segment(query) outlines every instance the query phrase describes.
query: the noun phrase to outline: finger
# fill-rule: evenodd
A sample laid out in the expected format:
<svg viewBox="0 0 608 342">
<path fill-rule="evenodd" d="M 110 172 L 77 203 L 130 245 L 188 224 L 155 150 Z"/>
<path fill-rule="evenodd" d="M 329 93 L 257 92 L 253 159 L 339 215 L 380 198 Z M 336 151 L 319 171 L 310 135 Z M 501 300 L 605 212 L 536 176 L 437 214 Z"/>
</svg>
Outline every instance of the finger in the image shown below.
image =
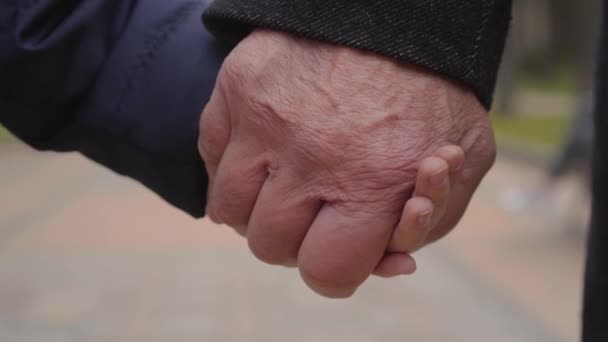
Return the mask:
<svg viewBox="0 0 608 342">
<path fill-rule="evenodd" d="M 388 249 L 389 252 L 407 253 L 415 250 L 419 245 L 423 243 L 432 228 L 431 224 L 431 220 L 434 208 L 433 202 L 429 199 L 425 197 L 414 197 L 406 202 L 401 219 L 391 238 Z"/>
<path fill-rule="evenodd" d="M 277 265 L 292 266 L 296 265 L 298 251 L 307 232 L 320 209 L 321 201 L 310 197 L 304 192 L 294 189 L 293 179 L 287 175 L 278 175 L 269 178 L 265 183 L 256 202 L 247 231 L 247 239 L 251 250 L 257 258 L 267 263 Z"/>
<path fill-rule="evenodd" d="M 429 234 L 431 234 L 435 230 L 441 230 L 440 221 L 449 222 L 451 219 L 444 220 L 444 216 L 448 208 L 451 206 L 455 208 L 460 207 L 449 202 L 454 201 L 453 197 L 457 198 L 461 198 L 463 194 L 457 192 L 464 190 L 460 188 L 454 188 L 464 181 L 463 173 L 463 169 L 465 162 L 465 153 L 461 147 L 454 145 L 449 145 L 440 148 L 434 152 L 434 156 L 443 159 L 448 164 L 449 174 L 449 183 L 448 190 L 441 200 L 435 200 L 435 209 L 430 223 Z M 426 245 L 427 241 L 420 241 L 420 244 L 414 249 L 419 249 Z"/>
<path fill-rule="evenodd" d="M 398 219 L 399 213 L 398 209 L 393 212 L 387 211 L 379 213 L 367 208 L 344 208 L 344 205 L 339 205 L 326 203 L 321 209 L 308 232 L 298 253 L 298 264 L 302 278 L 313 290 L 322 295 L 335 298 L 343 298 L 351 296 L 356 290 L 370 275 L 383 256 L 394 226 Z"/>
<path fill-rule="evenodd" d="M 226 224 L 236 229 L 242 234 L 249 221 L 255 203 L 261 189 L 268 175 L 264 158 L 254 144 L 248 144 L 230 143 L 227 148 L 217 169 L 214 182 L 209 195 L 207 207 L 209 217 L 216 222 Z"/>
<path fill-rule="evenodd" d="M 465 161 L 465 154 L 462 148 L 458 146 L 454 145 L 450 145 L 439 148 L 433 155 L 439 158 L 444 160 L 448 165 L 451 182 L 453 184 L 460 180 Z"/>
<path fill-rule="evenodd" d="M 217 170 L 223 155 L 229 142 L 231 134 L 231 127 L 229 115 L 226 111 L 227 107 L 220 91 L 216 89 L 212 94 L 208 103 L 202 113 L 199 123 L 199 127 L 198 150 L 204 162 L 209 180 L 208 184 L 208 194 L 211 193 Z"/>
<path fill-rule="evenodd" d="M 376 267 L 373 273 L 375 275 L 384 278 L 390 278 L 399 276 L 404 275 L 408 275 L 413 274 L 416 270 L 417 266 L 415 260 L 409 254 L 403 253 L 387 253 Z"/>
<path fill-rule="evenodd" d="M 451 186 L 450 197 L 440 220 L 433 228 L 427 237 L 426 244 L 434 242 L 440 239 L 449 233 L 458 223 L 464 214 L 476 190 L 484 177 L 494 163 L 494 155 L 484 156 L 483 151 L 479 151 L 482 144 L 477 144 L 475 148 L 467 151 L 466 155 L 471 157 L 466 158 L 464 167 L 458 173 L 457 177 L 452 177 Z M 489 137 L 493 140 L 486 142 L 486 144 L 495 146 L 493 137 Z"/>
<path fill-rule="evenodd" d="M 433 204 L 433 211 L 430 223 L 431 228 L 441 219 L 448 201 L 450 192 L 450 186 L 449 165 L 444 159 L 436 157 L 428 157 L 421 164 L 418 175 L 413 196 L 416 197 L 427 197 Z"/>
<path fill-rule="evenodd" d="M 432 177 L 442 177 L 445 172 L 440 162 L 429 158 L 423 161 L 419 170 L 415 194 L 421 196 L 428 196 L 428 200 L 424 197 L 414 198 L 406 203 L 403 216 L 389 244 L 389 251 L 398 252 L 413 252 L 423 247 L 427 236 L 435 227 L 442 218 L 450 197 L 450 188 L 452 183 L 457 183 L 460 178 L 465 159 L 464 152 L 459 146 L 449 145 L 438 149 L 433 155 L 447 163 L 449 178 L 445 184 L 445 178 L 435 181 L 439 184 L 434 186 Z M 432 216 L 425 217 L 430 212 Z"/>
<path fill-rule="evenodd" d="M 425 244 L 429 244 L 440 239 L 449 233 L 458 223 L 464 214 L 471 200 L 485 173 L 484 169 L 479 171 L 476 170 L 474 176 L 464 176 L 464 181 L 460 182 L 456 182 L 451 186 L 450 197 L 445 207 L 444 212 L 438 222 L 434 226 L 427 237 Z"/>
<path fill-rule="evenodd" d="M 388 247 L 388 251 L 393 252 L 400 252 L 411 253 L 423 246 L 427 236 L 430 231 L 441 217 L 445 206 L 449 198 L 449 169 L 446 161 L 437 157 L 429 157 L 422 161 L 418 172 L 414 194 L 414 197 L 405 204 L 403 211 L 402 218 L 394 232 Z M 430 212 L 430 216 L 426 216 Z"/>
</svg>

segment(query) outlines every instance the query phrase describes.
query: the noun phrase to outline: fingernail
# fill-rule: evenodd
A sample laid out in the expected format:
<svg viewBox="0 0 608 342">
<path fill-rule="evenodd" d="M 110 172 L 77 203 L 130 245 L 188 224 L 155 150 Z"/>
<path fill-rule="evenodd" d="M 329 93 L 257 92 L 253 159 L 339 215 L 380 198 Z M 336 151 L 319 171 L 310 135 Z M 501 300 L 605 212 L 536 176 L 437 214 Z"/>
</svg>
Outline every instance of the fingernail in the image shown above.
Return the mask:
<svg viewBox="0 0 608 342">
<path fill-rule="evenodd" d="M 423 227 L 427 227 L 429 225 L 432 215 L 432 210 L 424 214 L 419 217 L 418 220 L 419 225 Z"/>
<path fill-rule="evenodd" d="M 430 176 L 429 181 L 433 186 L 438 186 L 443 185 L 446 181 L 447 183 L 447 175 L 444 169 Z"/>
<path fill-rule="evenodd" d="M 460 171 L 461 171 L 464 165 L 464 161 L 460 161 L 459 163 L 454 169 L 455 172 Z"/>
</svg>

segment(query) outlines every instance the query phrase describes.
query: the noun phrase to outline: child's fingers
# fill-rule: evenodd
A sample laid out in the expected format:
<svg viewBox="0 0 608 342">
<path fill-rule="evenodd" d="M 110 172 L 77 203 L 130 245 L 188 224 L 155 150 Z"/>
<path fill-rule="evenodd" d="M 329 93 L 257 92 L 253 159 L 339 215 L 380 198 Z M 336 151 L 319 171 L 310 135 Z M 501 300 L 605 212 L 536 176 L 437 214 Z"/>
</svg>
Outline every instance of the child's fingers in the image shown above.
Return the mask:
<svg viewBox="0 0 608 342">
<path fill-rule="evenodd" d="M 454 200 L 454 196 L 458 197 L 460 194 L 454 191 L 464 182 L 463 170 L 465 161 L 465 153 L 461 147 L 454 145 L 448 145 L 450 146 L 445 146 L 435 151 L 434 156 L 441 158 L 448 164 L 449 172 L 449 179 L 445 195 L 442 199 L 437 198 L 433 199 L 434 209 L 429 229 L 429 234 L 423 243 L 413 249 L 414 250 L 420 249 L 430 242 L 429 237 L 433 235 L 437 230 L 441 230 L 442 222 L 445 218 L 447 209 L 450 201 Z M 438 192 L 442 190 L 437 189 Z M 419 195 L 416 191 L 415 194 Z"/>
<path fill-rule="evenodd" d="M 424 246 L 428 235 L 442 218 L 450 196 L 451 182 L 457 183 L 465 158 L 463 150 L 459 146 L 450 145 L 438 149 L 433 156 L 423 160 L 419 168 L 414 197 L 406 202 L 400 222 L 393 235 L 388 248 L 388 252 L 413 252 Z"/>
<path fill-rule="evenodd" d="M 433 209 L 433 204 L 429 199 L 422 197 L 417 197 L 407 201 L 398 227 L 394 232 L 389 245 L 388 251 L 377 266 L 373 273 L 375 275 L 386 278 L 415 273 L 416 267 L 414 259 L 405 252 L 421 244 L 429 233 L 429 225 Z"/>
<path fill-rule="evenodd" d="M 454 145 L 450 145 L 439 148 L 433 155 L 442 159 L 447 162 L 450 176 L 450 180 L 452 184 L 456 184 L 458 181 L 457 177 L 460 175 L 465 161 L 465 154 L 462 148 L 458 146 Z"/>
<path fill-rule="evenodd" d="M 438 220 L 442 215 L 450 195 L 450 180 L 449 165 L 447 161 L 438 157 L 430 157 L 422 161 L 419 171 L 414 193 L 413 197 L 424 197 L 430 200 L 433 205 L 433 211 L 430 224 L 431 228 Z"/>
<path fill-rule="evenodd" d="M 407 201 L 404 208 L 400 222 L 394 232 L 388 247 L 388 252 L 409 252 L 423 241 L 430 232 L 430 225 L 434 207 L 433 203 L 428 198 L 422 197 L 414 197 Z"/>
<path fill-rule="evenodd" d="M 423 246 L 427 236 L 433 228 L 433 224 L 440 218 L 444 205 L 449 197 L 450 182 L 449 171 L 449 166 L 446 161 L 438 157 L 430 157 L 422 160 L 418 173 L 414 197 L 407 201 L 404 208 L 401 220 L 394 232 L 388 247 L 388 252 L 406 252 L 411 253 Z"/>
<path fill-rule="evenodd" d="M 414 259 L 408 254 L 404 253 L 387 253 L 382 259 L 376 267 L 373 273 L 375 275 L 384 278 L 389 278 L 398 276 L 405 275 L 413 274 L 416 270 L 416 263 Z"/>
<path fill-rule="evenodd" d="M 424 160 L 419 171 L 414 196 L 421 196 L 429 198 L 434 203 L 434 209 L 430 225 L 430 231 L 436 226 L 443 216 L 451 194 L 451 188 L 454 184 L 458 184 L 462 176 L 462 170 L 465 159 L 464 151 L 459 146 L 452 145 L 442 147 L 435 151 L 434 156 Z M 441 169 L 436 161 L 434 166 L 430 163 L 435 157 L 447 164 L 447 170 Z M 447 178 L 443 176 L 447 174 Z"/>
</svg>

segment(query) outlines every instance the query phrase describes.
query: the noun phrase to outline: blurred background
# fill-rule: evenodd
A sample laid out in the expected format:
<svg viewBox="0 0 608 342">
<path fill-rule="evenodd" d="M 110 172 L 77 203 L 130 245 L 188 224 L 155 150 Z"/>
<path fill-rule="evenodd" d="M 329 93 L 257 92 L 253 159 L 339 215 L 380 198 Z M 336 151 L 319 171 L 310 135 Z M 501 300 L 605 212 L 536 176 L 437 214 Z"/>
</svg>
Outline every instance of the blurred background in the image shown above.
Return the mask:
<svg viewBox="0 0 608 342">
<path fill-rule="evenodd" d="M 0 127 L 0 341 L 20 342 L 39 341 L 350 341 L 574 341 L 578 338 L 585 232 L 589 211 L 588 163 L 592 135 L 591 123 L 592 91 L 600 0 L 586 0 L 585 5 L 569 0 L 515 0 L 514 23 L 501 72 L 492 116 L 499 144 L 499 159 L 474 199 L 468 213 L 452 236 L 418 254 L 419 271 L 414 276 L 390 280 L 371 279 L 350 301 L 331 301 L 310 293 L 295 271 L 262 265 L 249 254 L 245 243 L 228 229 L 205 221 L 195 221 L 171 208 L 136 183 L 113 174 L 75 154 L 38 153 L 26 147 Z"/>
</svg>

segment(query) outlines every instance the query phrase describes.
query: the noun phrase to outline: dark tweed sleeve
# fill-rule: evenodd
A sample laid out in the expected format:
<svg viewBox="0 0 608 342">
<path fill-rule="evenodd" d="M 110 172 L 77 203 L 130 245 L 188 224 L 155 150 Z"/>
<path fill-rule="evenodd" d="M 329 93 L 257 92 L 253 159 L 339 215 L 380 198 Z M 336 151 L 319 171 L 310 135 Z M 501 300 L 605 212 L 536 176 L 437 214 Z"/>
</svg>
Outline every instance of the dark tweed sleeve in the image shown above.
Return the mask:
<svg viewBox="0 0 608 342">
<path fill-rule="evenodd" d="M 286 32 L 317 40 L 344 45 L 377 53 L 428 68 L 462 82 L 474 90 L 486 108 L 490 108 L 498 69 L 511 16 L 511 0 L 215 0 L 203 14 L 205 26 L 218 37 L 237 41 L 243 38 L 254 28 L 267 28 Z"/>
</svg>

